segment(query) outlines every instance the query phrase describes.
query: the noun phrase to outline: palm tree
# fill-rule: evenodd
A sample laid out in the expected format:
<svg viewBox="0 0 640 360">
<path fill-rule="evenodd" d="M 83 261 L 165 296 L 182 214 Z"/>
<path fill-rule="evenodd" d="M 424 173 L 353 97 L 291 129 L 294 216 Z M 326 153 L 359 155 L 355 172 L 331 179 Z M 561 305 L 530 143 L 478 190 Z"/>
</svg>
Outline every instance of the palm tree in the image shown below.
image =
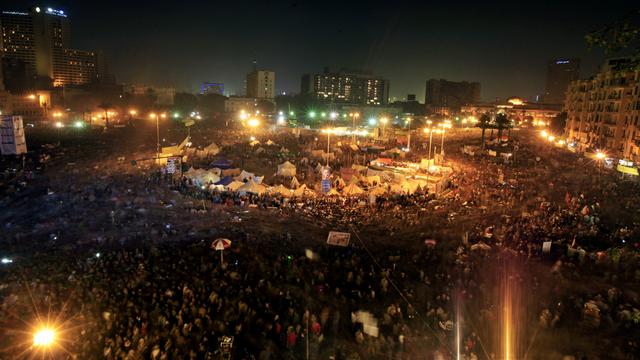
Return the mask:
<svg viewBox="0 0 640 360">
<path fill-rule="evenodd" d="M 482 114 L 476 126 L 482 129 L 482 149 L 486 148 L 485 147 L 485 132 L 487 128 L 491 127 L 491 120 L 490 116 L 486 113 Z"/>
<path fill-rule="evenodd" d="M 105 116 L 105 128 L 108 128 L 109 126 L 108 110 L 112 109 L 113 107 L 110 103 L 106 102 L 102 102 L 98 107 L 102 109 L 103 109 Z"/>
<path fill-rule="evenodd" d="M 498 113 L 495 118 L 495 126 L 496 126 L 498 130 L 498 134 L 499 142 L 503 141 L 502 140 L 502 134 L 504 129 L 509 127 L 510 125 L 510 121 L 505 113 Z"/>
</svg>

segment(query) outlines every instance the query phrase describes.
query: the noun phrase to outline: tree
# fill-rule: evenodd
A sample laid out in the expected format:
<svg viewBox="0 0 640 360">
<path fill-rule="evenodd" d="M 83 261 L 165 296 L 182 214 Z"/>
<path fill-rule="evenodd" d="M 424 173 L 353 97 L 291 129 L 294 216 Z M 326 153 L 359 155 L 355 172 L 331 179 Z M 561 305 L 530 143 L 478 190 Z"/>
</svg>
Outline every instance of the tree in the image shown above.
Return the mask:
<svg viewBox="0 0 640 360">
<path fill-rule="evenodd" d="M 486 129 L 491 127 L 491 119 L 488 113 L 485 113 L 480 116 L 477 126 L 481 129 L 482 129 L 482 138 L 481 136 L 482 142 L 482 149 L 486 148 L 485 147 L 485 133 Z"/>
<path fill-rule="evenodd" d="M 506 114 L 504 113 L 498 113 L 495 118 L 495 126 L 498 130 L 498 136 L 499 142 L 503 140 L 502 139 L 503 130 L 509 127 L 510 127 L 510 120 Z"/>
<path fill-rule="evenodd" d="M 565 131 L 566 124 L 567 120 L 567 113 L 565 112 L 561 112 L 552 119 L 550 123 L 550 129 L 553 133 L 558 134 L 563 134 Z"/>
<path fill-rule="evenodd" d="M 112 104 L 108 102 L 102 102 L 98 107 L 102 109 L 104 111 L 105 117 L 105 127 L 108 128 L 109 126 L 109 118 L 108 116 L 109 110 L 113 108 Z"/>
<path fill-rule="evenodd" d="M 183 113 L 187 114 L 195 110 L 198 104 L 198 98 L 194 95 L 190 93 L 182 92 L 177 92 L 174 97 L 174 107 L 179 111 Z"/>
<path fill-rule="evenodd" d="M 605 53 L 610 56 L 622 52 L 630 59 L 623 66 L 631 70 L 640 69 L 640 11 L 636 10 L 618 21 L 591 32 L 584 37 L 590 49 L 595 47 L 604 49 Z"/>
</svg>

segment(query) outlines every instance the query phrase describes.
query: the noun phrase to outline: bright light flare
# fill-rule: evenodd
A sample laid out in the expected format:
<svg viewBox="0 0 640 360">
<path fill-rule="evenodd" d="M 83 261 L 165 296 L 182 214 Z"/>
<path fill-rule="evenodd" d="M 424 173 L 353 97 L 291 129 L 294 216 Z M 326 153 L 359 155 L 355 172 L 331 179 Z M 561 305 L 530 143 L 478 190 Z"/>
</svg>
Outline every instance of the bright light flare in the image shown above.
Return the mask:
<svg viewBox="0 0 640 360">
<path fill-rule="evenodd" d="M 81 121 L 77 121 L 74 123 L 74 127 L 78 128 L 82 128 L 84 127 L 84 123 Z"/>
<path fill-rule="evenodd" d="M 56 122 L 55 125 L 56 128 L 63 128 L 64 126 L 65 125 L 61 122 Z"/>
<path fill-rule="evenodd" d="M 548 133 L 544 130 L 540 132 L 540 134 L 543 138 L 547 138 L 548 137 Z"/>
<path fill-rule="evenodd" d="M 249 120 L 247 124 L 251 127 L 255 127 L 259 126 L 260 122 L 258 119 L 253 118 Z"/>
<path fill-rule="evenodd" d="M 601 151 L 597 151 L 596 154 L 596 158 L 600 160 L 604 159 L 606 156 L 606 154 L 605 153 Z"/>
<path fill-rule="evenodd" d="M 34 335 L 33 341 L 33 345 L 39 347 L 48 347 L 52 345 L 55 341 L 56 337 L 55 331 L 49 328 L 45 327 L 36 331 Z"/>
</svg>

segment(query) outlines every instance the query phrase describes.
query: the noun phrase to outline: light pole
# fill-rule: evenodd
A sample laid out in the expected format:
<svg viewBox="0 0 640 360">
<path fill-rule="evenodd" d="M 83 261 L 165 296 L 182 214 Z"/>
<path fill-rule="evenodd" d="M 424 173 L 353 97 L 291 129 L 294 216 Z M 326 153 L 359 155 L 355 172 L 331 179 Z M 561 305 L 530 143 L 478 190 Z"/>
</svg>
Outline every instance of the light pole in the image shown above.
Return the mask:
<svg viewBox="0 0 640 360">
<path fill-rule="evenodd" d="M 411 122 L 412 120 L 409 116 L 407 119 L 408 126 L 408 130 L 407 147 L 407 151 L 410 151 L 411 139 Z"/>
<path fill-rule="evenodd" d="M 156 158 L 159 158 L 159 156 L 161 152 L 161 147 L 159 137 L 160 133 L 159 128 L 159 119 L 160 117 L 164 119 L 166 116 L 165 112 L 161 114 L 153 113 L 152 113 L 148 116 L 152 119 L 155 118 L 156 122 L 156 129 L 157 141 L 156 145 L 157 145 L 156 149 L 157 153 Z"/>
<path fill-rule="evenodd" d="M 451 127 L 451 124 L 441 123 L 438 125 L 442 127 L 441 145 L 441 155 L 444 155 L 444 145 L 445 129 Z"/>
<path fill-rule="evenodd" d="M 388 121 L 388 118 L 384 117 L 383 116 L 380 120 L 383 126 L 382 132 L 382 136 L 385 140 L 386 138 L 386 125 Z"/>
<path fill-rule="evenodd" d="M 354 143 L 355 145 L 356 139 L 356 119 L 361 115 L 357 112 L 353 113 L 348 114 L 352 117 L 352 143 Z"/>
<path fill-rule="evenodd" d="M 323 130 L 327 135 L 327 154 L 326 165 L 328 168 L 329 164 L 329 160 L 330 146 L 330 135 L 333 130 L 334 129 L 329 128 L 324 130 Z"/>
</svg>

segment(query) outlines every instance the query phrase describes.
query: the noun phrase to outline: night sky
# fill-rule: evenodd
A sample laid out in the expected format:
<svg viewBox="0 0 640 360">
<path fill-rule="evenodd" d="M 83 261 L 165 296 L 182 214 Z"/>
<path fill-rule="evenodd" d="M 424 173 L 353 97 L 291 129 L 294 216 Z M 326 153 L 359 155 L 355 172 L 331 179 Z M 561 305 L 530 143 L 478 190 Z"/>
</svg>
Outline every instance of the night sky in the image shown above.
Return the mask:
<svg viewBox="0 0 640 360">
<path fill-rule="evenodd" d="M 588 51 L 583 37 L 586 33 L 619 18 L 640 7 L 632 1 L 575 1 L 565 2 L 539 1 L 499 2 L 465 1 L 414 2 L 408 1 L 270 1 L 266 0 L 206 1 L 54 1 L 32 3 L 44 7 L 63 9 L 71 16 L 74 47 L 87 50 L 100 49 L 105 51 L 118 81 L 173 86 L 180 90 L 196 91 L 202 81 L 224 82 L 228 93 L 242 93 L 245 74 L 252 69 L 252 60 L 257 60 L 258 66 L 276 70 L 277 92 L 300 92 L 300 75 L 307 72 L 321 72 L 324 66 L 370 69 L 391 81 L 391 96 L 401 98 L 412 92 L 423 101 L 425 82 L 429 77 L 482 82 L 482 100 L 517 95 L 532 99 L 543 91 L 547 60 L 557 57 L 579 57 L 583 60 L 582 77 L 590 76 L 604 56 L 601 50 Z M 19 10 L 28 7 L 29 1 L 4 0 L 1 8 Z"/>
</svg>

